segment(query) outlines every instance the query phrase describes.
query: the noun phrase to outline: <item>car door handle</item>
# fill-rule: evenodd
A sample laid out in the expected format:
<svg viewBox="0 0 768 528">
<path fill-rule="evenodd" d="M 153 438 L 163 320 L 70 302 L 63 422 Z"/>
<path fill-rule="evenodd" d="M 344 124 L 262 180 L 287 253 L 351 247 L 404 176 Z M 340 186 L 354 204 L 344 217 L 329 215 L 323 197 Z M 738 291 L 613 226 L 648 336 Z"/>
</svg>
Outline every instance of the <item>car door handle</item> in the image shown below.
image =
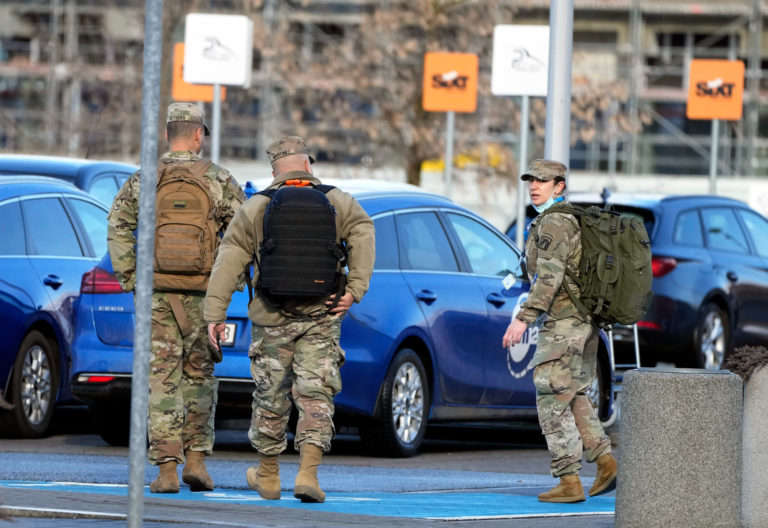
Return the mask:
<svg viewBox="0 0 768 528">
<path fill-rule="evenodd" d="M 732 271 L 728 271 L 726 274 L 726 277 L 732 282 L 737 282 L 738 280 L 738 275 L 736 272 Z"/>
<path fill-rule="evenodd" d="M 52 287 L 54 290 L 59 288 L 63 284 L 63 280 L 57 275 L 50 274 L 43 279 L 43 283 L 48 286 Z"/>
<path fill-rule="evenodd" d="M 422 290 L 416 293 L 416 298 L 423 301 L 427 304 L 431 304 L 433 302 L 437 299 L 437 295 L 430 290 Z"/>
<path fill-rule="evenodd" d="M 503 306 L 506 302 L 506 300 L 499 294 L 494 292 L 487 295 L 487 301 L 489 302 L 498 308 L 499 307 Z"/>
</svg>

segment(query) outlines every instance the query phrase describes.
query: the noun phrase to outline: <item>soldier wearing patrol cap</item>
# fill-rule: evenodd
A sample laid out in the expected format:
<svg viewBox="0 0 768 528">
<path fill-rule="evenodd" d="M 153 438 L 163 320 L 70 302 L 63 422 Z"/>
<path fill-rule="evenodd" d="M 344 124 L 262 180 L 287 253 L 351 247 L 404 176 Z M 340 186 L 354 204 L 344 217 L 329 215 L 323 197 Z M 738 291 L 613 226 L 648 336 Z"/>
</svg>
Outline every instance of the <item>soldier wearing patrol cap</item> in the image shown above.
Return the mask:
<svg viewBox="0 0 768 528">
<path fill-rule="evenodd" d="M 205 285 L 193 290 L 182 288 L 178 291 L 158 290 L 158 272 L 156 268 L 152 300 L 151 350 L 149 382 L 148 457 L 151 464 L 159 466 L 159 476 L 149 485 L 152 493 L 174 493 L 180 490 L 176 465 L 185 463 L 182 478 L 192 491 L 213 490 L 213 482 L 206 470 L 204 457 L 211 454 L 214 441 L 214 419 L 218 382 L 213 373 L 217 353 L 209 348 L 205 323 L 202 316 Z M 158 162 L 159 185 L 164 174 L 187 168 L 191 172 L 200 171 L 212 205 L 217 232 L 223 232 L 237 209 L 245 199 L 244 192 L 227 170 L 200 158 L 204 138 L 209 132 L 202 109 L 189 103 L 172 103 L 167 110 L 166 138 L 170 148 Z M 108 219 L 108 248 L 116 276 L 125 291 L 133 291 L 135 283 L 136 253 L 134 231 L 137 227 L 140 172 L 136 172 L 126 182 L 115 197 Z"/>
<path fill-rule="evenodd" d="M 252 340 L 249 353 L 255 386 L 249 438 L 259 457 L 259 465 L 250 467 L 246 475 L 247 484 L 264 499 L 277 500 L 281 497 L 278 457 L 287 447 L 286 428 L 291 410 L 290 393 L 299 413 L 294 444 L 300 455 L 300 465 L 294 487 L 294 496 L 305 502 L 324 502 L 325 496 L 316 477 L 322 454 L 330 449 L 333 436 L 334 395 L 341 390 L 340 369 L 344 362 L 344 353 L 339 344 L 341 321 L 353 302 L 360 302 L 368 287 L 373 268 L 375 250 L 373 222 L 353 197 L 340 189 L 332 187 L 325 195 L 335 210 L 337 243 L 346 242 L 348 271 L 345 291 L 334 308 L 335 293 L 329 299 L 319 298 L 302 302 L 289 312 L 257 295 L 248 309 L 252 324 Z M 239 271 L 252 262 L 264 239 L 264 216 L 270 197 L 255 194 L 237 212 L 224 237 L 214 266 L 205 301 L 205 318 L 209 323 L 209 338 L 213 343 L 224 328 L 223 324 Z M 273 181 L 268 189 L 276 189 L 285 185 L 321 185 L 313 173 L 312 164 L 314 160 L 300 137 L 288 135 L 269 145 L 266 151 L 272 165 Z M 254 264 L 254 285 L 258 280 L 258 266 Z M 343 266 L 338 264 L 337 272 L 343 273 Z"/>
<path fill-rule="evenodd" d="M 528 326 L 539 326 L 538 342 L 534 360 L 534 383 L 536 390 L 539 421 L 551 456 L 551 473 L 561 483 L 538 496 L 539 501 L 565 503 L 585 501 L 585 495 L 578 475 L 583 452 L 588 462 L 598 462 L 597 477 L 588 495 L 593 496 L 609 492 L 616 487 L 617 464 L 611 453 L 611 446 L 586 392 L 593 382 L 596 375 L 598 328 L 588 316 L 582 315 L 567 293 L 564 282 L 578 294 L 578 286 L 564 274 L 567 268 L 577 276 L 582 252 L 579 222 L 573 215 L 555 211 L 534 219 L 529 226 L 525 247 L 527 269 L 531 284 L 529 296 L 507 329 L 502 343 L 505 348 L 519 343 Z M 530 199 L 534 208 L 540 213 L 564 200 L 567 167 L 558 161 L 538 159 L 531 162 L 521 179 L 528 182 Z"/>
</svg>

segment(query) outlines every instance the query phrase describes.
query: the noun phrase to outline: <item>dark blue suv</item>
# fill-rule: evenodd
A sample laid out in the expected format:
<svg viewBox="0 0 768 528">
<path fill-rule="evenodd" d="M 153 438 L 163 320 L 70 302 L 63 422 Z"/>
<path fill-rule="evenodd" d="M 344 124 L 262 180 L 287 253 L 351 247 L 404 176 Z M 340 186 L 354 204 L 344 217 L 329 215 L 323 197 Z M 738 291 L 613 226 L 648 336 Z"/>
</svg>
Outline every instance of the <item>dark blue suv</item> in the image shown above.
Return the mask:
<svg viewBox="0 0 768 528">
<path fill-rule="evenodd" d="M 56 403 L 73 401 L 69 389 L 69 369 L 74 328 L 74 301 L 79 294 L 82 274 L 94 266 L 106 250 L 106 225 L 107 207 L 90 195 L 69 184 L 56 179 L 32 176 L 8 176 L 0 178 L 0 225 L 3 231 L 0 241 L 0 326 L 3 330 L 3 337 L 0 341 L 0 418 L 4 423 L 3 431 L 25 437 L 36 437 L 46 434 Z"/>
<path fill-rule="evenodd" d="M 110 205 L 117 192 L 130 175 L 139 168 L 134 165 L 116 162 L 62 157 L 31 155 L 0 154 L 0 175 L 33 175 L 53 177 L 73 183 L 77 187 L 90 193 L 105 204 Z"/>
<path fill-rule="evenodd" d="M 507 238 L 480 217 L 441 196 L 376 182 L 348 180 L 333 183 L 354 194 L 374 221 L 376 232 L 376 262 L 369 290 L 360 304 L 354 305 L 342 323 L 341 344 L 347 359 L 341 371 L 343 388 L 335 399 L 337 425 L 356 425 L 364 442 L 377 452 L 403 456 L 417 453 L 428 423 L 444 422 L 504 420 L 536 417 L 531 363 L 538 333 L 532 328 L 520 344 L 505 350 L 501 345 L 504 331 L 530 288 L 520 268 L 520 253 Z M 98 412 L 101 435 L 109 442 L 126 442 L 131 375 L 134 308 L 132 295 L 121 292 L 112 272 L 108 256 L 83 277 L 81 292 L 76 308 L 78 321 L 71 370 L 73 394 Z M 250 417 L 252 384 L 248 354 L 250 323 L 247 317 L 248 294 L 235 292 L 228 313 L 228 332 L 223 361 L 215 366 L 220 385 L 217 417 Z M 598 375 L 591 394 L 604 420 L 613 414 L 612 366 L 604 340 L 600 345 Z"/>
</svg>

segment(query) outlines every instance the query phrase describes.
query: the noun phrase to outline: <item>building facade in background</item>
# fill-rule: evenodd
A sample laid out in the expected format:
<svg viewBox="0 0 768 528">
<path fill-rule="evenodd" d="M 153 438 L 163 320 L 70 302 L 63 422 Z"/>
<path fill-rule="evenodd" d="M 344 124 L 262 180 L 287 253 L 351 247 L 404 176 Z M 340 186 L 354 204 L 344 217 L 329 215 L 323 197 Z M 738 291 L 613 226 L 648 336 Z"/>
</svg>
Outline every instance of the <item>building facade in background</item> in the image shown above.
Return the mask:
<svg viewBox="0 0 768 528">
<path fill-rule="evenodd" d="M 194 12 L 245 14 L 254 20 L 253 81 L 248 89 L 229 87 L 222 109 L 221 156 L 228 159 L 261 159 L 269 139 L 288 133 L 302 134 L 321 160 L 340 164 L 388 166 L 441 157 L 445 132 L 441 115 L 424 116 L 418 107 L 420 57 L 423 51 L 469 51 L 480 55 L 480 94 L 476 113 L 457 118 L 455 162 L 515 174 L 519 122 L 518 100 L 490 95 L 490 34 L 494 24 L 549 24 L 548 0 L 498 0 L 488 10 L 486 22 L 480 25 L 469 7 L 434 16 L 417 0 L 314 0 L 310 2 L 267 0 L 200 0 L 183 3 Z M 742 120 L 720 126 L 720 174 L 768 175 L 768 121 L 764 8 L 761 0 L 674 2 L 658 0 L 574 0 L 572 137 L 571 168 L 605 173 L 707 175 L 711 122 L 685 118 L 688 63 L 694 58 L 742 59 L 746 65 L 745 110 Z M 144 0 L 0 0 L 0 151 L 56 154 L 135 161 L 139 157 Z M 183 13 L 176 2 L 167 2 L 164 23 L 164 77 L 161 107 L 169 102 L 172 44 L 183 41 Z M 543 100 L 532 101 L 532 158 L 543 154 Z M 419 141 L 428 145 L 413 153 Z M 421 119 L 421 128 L 408 125 Z"/>
</svg>

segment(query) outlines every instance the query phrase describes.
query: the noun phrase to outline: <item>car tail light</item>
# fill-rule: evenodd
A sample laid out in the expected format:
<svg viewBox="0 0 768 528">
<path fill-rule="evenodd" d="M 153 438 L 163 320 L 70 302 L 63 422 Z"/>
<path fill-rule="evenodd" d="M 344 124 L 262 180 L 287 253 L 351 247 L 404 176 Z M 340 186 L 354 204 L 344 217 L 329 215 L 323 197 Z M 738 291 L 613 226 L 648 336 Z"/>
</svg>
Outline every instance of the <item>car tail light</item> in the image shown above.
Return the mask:
<svg viewBox="0 0 768 528">
<path fill-rule="evenodd" d="M 652 257 L 652 274 L 654 278 L 662 277 L 670 272 L 676 268 L 677 264 L 677 260 L 673 258 L 665 257 Z"/>
<path fill-rule="evenodd" d="M 78 382 L 87 383 L 105 383 L 114 380 L 115 378 L 114 376 L 98 375 L 80 375 L 78 378 Z"/>
<path fill-rule="evenodd" d="M 96 267 L 82 275 L 80 293 L 106 294 L 115 293 L 124 293 L 124 291 L 113 273 L 108 272 L 102 268 Z"/>
<path fill-rule="evenodd" d="M 659 330 L 661 329 L 661 325 L 657 323 L 648 321 L 639 321 L 637 324 L 638 328 L 644 328 L 654 330 Z"/>
</svg>

